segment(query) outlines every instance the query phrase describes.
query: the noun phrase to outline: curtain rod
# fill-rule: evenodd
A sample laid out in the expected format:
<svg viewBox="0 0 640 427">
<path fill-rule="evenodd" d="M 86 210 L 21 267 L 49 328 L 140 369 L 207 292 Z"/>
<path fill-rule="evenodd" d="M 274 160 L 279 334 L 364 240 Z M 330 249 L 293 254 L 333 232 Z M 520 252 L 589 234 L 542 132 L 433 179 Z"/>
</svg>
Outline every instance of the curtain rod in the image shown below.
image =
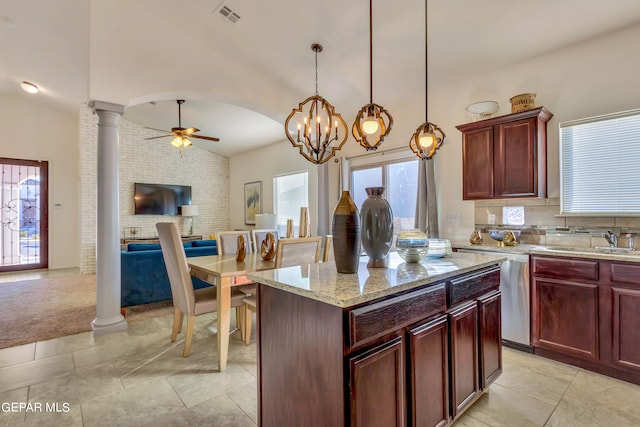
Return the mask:
<svg viewBox="0 0 640 427">
<path fill-rule="evenodd" d="M 378 151 L 367 153 L 352 156 L 348 156 L 347 155 L 346 160 L 352 160 L 358 158 L 366 157 L 368 156 L 383 155 L 387 153 L 393 153 L 401 151 L 408 151 L 409 154 L 411 154 L 411 150 L 407 150 L 407 147 L 395 147 L 397 148 L 393 148 L 381 151 Z"/>
</svg>

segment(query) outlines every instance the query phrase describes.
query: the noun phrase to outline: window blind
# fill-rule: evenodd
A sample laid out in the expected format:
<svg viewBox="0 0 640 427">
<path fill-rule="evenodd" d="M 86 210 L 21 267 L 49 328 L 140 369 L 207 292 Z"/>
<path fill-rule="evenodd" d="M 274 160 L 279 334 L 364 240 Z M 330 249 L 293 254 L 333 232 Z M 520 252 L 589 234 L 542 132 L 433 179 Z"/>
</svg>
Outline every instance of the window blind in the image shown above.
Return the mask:
<svg viewBox="0 0 640 427">
<path fill-rule="evenodd" d="M 560 157 L 561 213 L 571 215 L 581 214 L 585 216 L 631 216 L 640 215 L 640 109 L 626 112 L 561 123 L 560 128 Z"/>
</svg>

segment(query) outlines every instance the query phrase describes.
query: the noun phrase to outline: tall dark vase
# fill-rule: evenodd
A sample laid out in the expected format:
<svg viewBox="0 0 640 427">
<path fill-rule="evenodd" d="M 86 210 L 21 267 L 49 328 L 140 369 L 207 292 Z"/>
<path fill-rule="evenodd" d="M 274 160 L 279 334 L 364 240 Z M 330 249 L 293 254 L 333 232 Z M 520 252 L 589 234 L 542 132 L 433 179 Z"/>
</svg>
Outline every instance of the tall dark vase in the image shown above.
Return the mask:
<svg viewBox="0 0 640 427">
<path fill-rule="evenodd" d="M 360 216 L 357 207 L 350 196 L 349 191 L 343 191 L 340 199 L 334 210 L 332 224 L 333 244 L 336 268 L 339 273 L 356 273 L 358 269 L 358 265 L 361 248 L 361 233 Z"/>
<path fill-rule="evenodd" d="M 364 202 L 361 209 L 362 244 L 365 251 L 369 257 L 368 267 L 382 268 L 386 268 L 388 264 L 388 254 L 390 250 L 393 239 L 393 216 L 391 208 L 387 200 L 382 197 L 385 187 L 369 187 L 365 189 L 368 197 Z"/>
</svg>

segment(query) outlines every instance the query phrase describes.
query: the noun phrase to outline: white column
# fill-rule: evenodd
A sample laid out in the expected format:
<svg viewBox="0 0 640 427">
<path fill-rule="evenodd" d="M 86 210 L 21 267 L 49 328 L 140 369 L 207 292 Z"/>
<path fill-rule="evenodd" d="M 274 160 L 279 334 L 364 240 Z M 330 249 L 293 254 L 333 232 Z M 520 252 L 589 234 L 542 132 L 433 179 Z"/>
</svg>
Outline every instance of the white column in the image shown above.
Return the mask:
<svg viewBox="0 0 640 427">
<path fill-rule="evenodd" d="M 121 288 L 121 271 L 119 238 L 120 234 L 119 183 L 119 146 L 118 125 L 124 110 L 124 106 L 94 100 L 91 105 L 98 117 L 97 156 L 97 219 L 96 264 L 97 289 L 96 306 L 96 317 L 91 325 L 95 336 L 127 329 L 128 324 L 120 312 Z"/>
</svg>

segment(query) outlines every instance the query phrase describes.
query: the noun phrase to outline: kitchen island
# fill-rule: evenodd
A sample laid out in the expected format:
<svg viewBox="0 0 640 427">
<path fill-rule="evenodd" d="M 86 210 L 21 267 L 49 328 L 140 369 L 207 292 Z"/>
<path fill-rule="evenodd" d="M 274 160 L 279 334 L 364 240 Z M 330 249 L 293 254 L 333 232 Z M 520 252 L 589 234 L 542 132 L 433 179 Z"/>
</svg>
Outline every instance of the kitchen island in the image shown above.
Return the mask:
<svg viewBox="0 0 640 427">
<path fill-rule="evenodd" d="M 357 274 L 339 274 L 332 262 L 292 267 L 249 274 L 258 284 L 258 406 L 260 426 L 388 426 L 399 425 L 442 426 L 450 423 L 474 402 L 501 373 L 499 265 L 504 257 L 480 254 L 452 254 L 440 259 L 425 259 L 419 263 L 404 263 L 396 253 L 391 253 L 388 268 L 366 268 L 368 257 L 362 257 Z"/>
</svg>

